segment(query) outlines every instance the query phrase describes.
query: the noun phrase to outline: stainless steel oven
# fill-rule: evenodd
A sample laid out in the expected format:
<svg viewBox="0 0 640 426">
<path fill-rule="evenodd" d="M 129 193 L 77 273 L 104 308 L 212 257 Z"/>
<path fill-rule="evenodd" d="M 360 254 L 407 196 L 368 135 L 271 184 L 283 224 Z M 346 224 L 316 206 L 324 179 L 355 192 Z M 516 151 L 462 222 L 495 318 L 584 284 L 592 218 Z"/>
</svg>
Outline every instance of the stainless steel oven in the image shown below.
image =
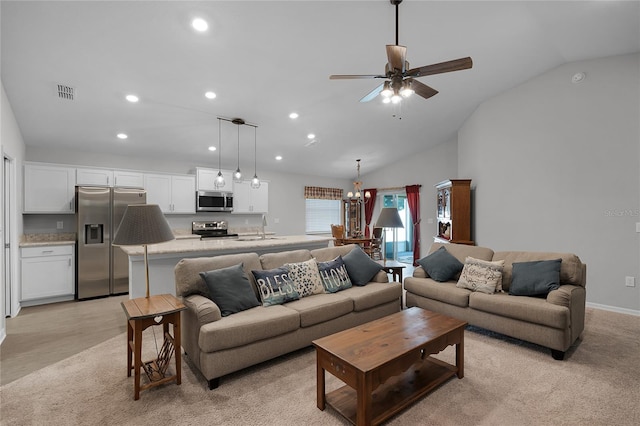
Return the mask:
<svg viewBox="0 0 640 426">
<path fill-rule="evenodd" d="M 201 212 L 231 212 L 233 209 L 233 193 L 229 192 L 205 191 L 197 191 L 196 196 L 196 211 Z"/>
</svg>

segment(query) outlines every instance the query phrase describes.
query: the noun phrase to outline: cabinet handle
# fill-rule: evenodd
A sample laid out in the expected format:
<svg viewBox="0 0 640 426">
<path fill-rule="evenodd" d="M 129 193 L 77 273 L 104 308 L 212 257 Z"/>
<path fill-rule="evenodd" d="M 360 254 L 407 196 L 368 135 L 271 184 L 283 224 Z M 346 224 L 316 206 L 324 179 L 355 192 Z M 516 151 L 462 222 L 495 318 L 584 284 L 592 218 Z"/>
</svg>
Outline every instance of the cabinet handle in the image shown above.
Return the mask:
<svg viewBox="0 0 640 426">
<path fill-rule="evenodd" d="M 42 253 L 43 254 L 49 253 L 53 253 L 53 250 L 43 250 Z"/>
<path fill-rule="evenodd" d="M 107 176 L 107 185 L 109 185 L 109 176 Z"/>
<path fill-rule="evenodd" d="M 71 267 L 71 258 L 69 258 L 68 261 L 68 266 Z"/>
</svg>

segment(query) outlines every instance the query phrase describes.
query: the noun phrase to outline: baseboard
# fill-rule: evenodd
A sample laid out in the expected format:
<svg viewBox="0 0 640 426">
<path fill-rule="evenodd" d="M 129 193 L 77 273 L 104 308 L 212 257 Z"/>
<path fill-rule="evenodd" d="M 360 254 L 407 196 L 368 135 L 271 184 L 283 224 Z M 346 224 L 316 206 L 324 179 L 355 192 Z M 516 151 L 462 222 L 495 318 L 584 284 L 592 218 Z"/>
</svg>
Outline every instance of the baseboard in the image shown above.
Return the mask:
<svg viewBox="0 0 640 426">
<path fill-rule="evenodd" d="M 606 305 L 588 302 L 587 301 L 586 306 L 591 308 L 609 311 L 625 314 L 636 316 L 640 316 L 640 310 L 636 310 Z"/>
</svg>

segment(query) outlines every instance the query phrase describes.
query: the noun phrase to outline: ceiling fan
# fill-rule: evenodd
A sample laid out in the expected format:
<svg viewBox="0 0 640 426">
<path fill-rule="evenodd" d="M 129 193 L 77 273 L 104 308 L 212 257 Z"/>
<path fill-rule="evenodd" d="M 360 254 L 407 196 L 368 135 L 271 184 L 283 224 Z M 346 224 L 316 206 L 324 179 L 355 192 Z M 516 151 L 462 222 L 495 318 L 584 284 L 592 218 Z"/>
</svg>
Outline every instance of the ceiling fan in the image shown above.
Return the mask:
<svg viewBox="0 0 640 426">
<path fill-rule="evenodd" d="M 416 80 L 414 78 L 472 68 L 472 59 L 467 57 L 416 68 L 409 68 L 409 64 L 406 60 L 406 47 L 398 44 L 398 7 L 402 0 L 389 0 L 396 9 L 396 45 L 386 45 L 388 61 L 385 67 L 385 73 L 381 75 L 331 75 L 329 79 L 356 79 L 379 78 L 387 80 L 363 97 L 359 102 L 368 102 L 380 94 L 384 103 L 397 103 L 414 93 L 426 99 L 436 95 L 438 91 Z"/>
</svg>

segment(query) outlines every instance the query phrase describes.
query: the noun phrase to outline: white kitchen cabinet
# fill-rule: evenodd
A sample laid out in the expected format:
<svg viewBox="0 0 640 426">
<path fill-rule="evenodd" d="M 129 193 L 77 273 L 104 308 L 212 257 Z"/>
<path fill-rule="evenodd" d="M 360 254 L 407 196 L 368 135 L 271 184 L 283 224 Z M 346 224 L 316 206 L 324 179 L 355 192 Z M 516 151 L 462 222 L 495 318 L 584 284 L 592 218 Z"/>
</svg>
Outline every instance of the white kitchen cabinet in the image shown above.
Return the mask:
<svg viewBox="0 0 640 426">
<path fill-rule="evenodd" d="M 72 167 L 68 167 L 33 163 L 35 164 L 25 164 L 24 169 L 24 196 L 23 213 L 53 213 L 58 214 L 62 213 L 71 214 L 75 213 L 74 196 L 76 177 L 76 169 Z"/>
<path fill-rule="evenodd" d="M 258 189 L 251 188 L 251 181 L 243 181 L 241 182 L 234 182 L 234 186 L 233 190 L 234 198 L 233 200 L 234 204 L 233 213 L 268 213 L 268 182 L 262 182 Z"/>
<path fill-rule="evenodd" d="M 147 204 L 158 204 L 163 212 L 169 214 L 188 214 L 195 213 L 195 176 L 185 175 L 144 174 L 144 187 L 147 191 Z"/>
<path fill-rule="evenodd" d="M 85 185 L 88 186 L 112 186 L 114 181 L 114 174 L 113 170 L 106 169 L 78 168 L 76 168 L 76 185 L 81 186 Z"/>
<path fill-rule="evenodd" d="M 200 168 L 196 168 L 197 186 L 198 191 L 210 191 L 233 192 L 233 171 L 227 170 L 221 170 L 225 183 L 224 187 L 216 188 L 214 183 L 218 173 L 218 169 Z"/>
<path fill-rule="evenodd" d="M 143 173 L 123 170 L 114 170 L 113 186 L 118 187 L 140 188 L 144 188 L 144 177 Z"/>
<path fill-rule="evenodd" d="M 21 302 L 26 302 L 38 300 L 42 303 L 46 303 L 47 299 L 65 297 L 69 299 L 74 298 L 75 288 L 74 243 L 64 245 L 28 247 L 21 247 L 21 272 L 22 276 L 21 295 Z M 38 303 L 25 303 L 29 305 Z"/>
</svg>

